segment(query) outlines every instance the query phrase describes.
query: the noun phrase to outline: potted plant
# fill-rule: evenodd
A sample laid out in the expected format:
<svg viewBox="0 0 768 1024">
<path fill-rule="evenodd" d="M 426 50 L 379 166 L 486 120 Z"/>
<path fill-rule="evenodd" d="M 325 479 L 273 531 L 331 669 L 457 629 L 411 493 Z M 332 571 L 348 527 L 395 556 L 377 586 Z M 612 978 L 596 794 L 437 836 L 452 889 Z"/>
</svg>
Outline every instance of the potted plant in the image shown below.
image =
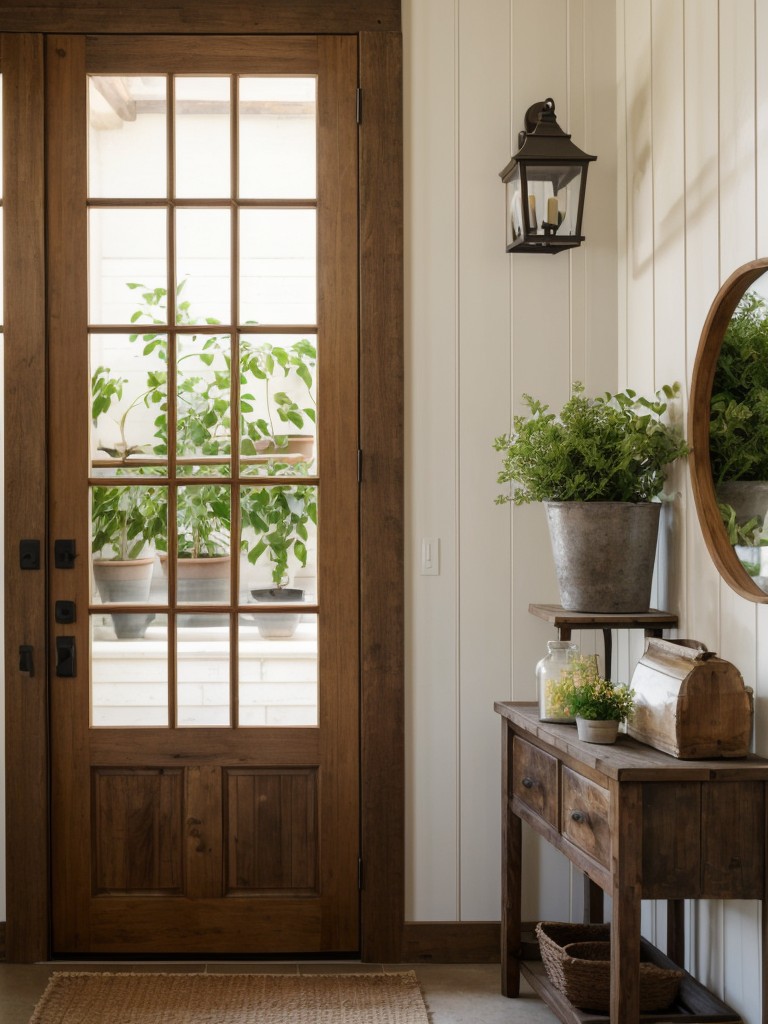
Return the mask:
<svg viewBox="0 0 768 1024">
<path fill-rule="evenodd" d="M 600 676 L 594 659 L 575 659 L 567 670 L 563 671 L 560 681 L 553 685 L 552 699 L 563 712 L 576 720 L 579 738 L 587 742 L 600 743 L 612 743 L 616 740 L 619 724 L 631 716 L 634 710 L 634 691 L 625 685 L 616 685 Z"/>
<path fill-rule="evenodd" d="M 304 601 L 304 591 L 297 587 L 289 587 L 289 564 L 292 558 L 304 569 L 307 563 L 310 524 L 317 525 L 316 489 L 314 485 L 298 483 L 253 487 L 241 496 L 242 527 L 250 533 L 243 538 L 242 546 L 251 565 L 255 565 L 262 560 L 269 562 L 272 586 L 251 589 L 251 595 L 256 602 L 285 604 Z M 256 615 L 255 620 L 261 634 L 266 637 L 285 637 L 293 635 L 300 619 L 300 614 L 287 612 L 282 614 Z M 305 462 L 293 465 L 293 471 L 307 476 L 309 464 Z M 279 462 L 269 467 L 271 475 L 280 475 L 284 468 Z"/>
<path fill-rule="evenodd" d="M 255 381 L 263 381 L 266 417 L 252 418 L 256 405 L 253 393 L 241 393 L 241 452 L 246 456 L 262 454 L 273 455 L 283 458 L 287 455 L 296 455 L 302 460 L 310 460 L 314 452 L 314 435 L 305 433 L 293 434 L 289 428 L 304 432 L 307 422 L 316 423 L 315 398 L 312 390 L 317 357 L 316 347 L 307 339 L 300 339 L 287 347 L 274 345 L 266 340 L 257 344 L 253 336 L 243 335 L 240 340 L 241 385 L 249 385 L 249 375 Z M 302 405 L 284 390 L 275 390 L 275 380 L 285 379 L 294 376 L 303 386 L 306 404 Z"/>
<path fill-rule="evenodd" d="M 215 333 L 216 318 L 197 318 L 182 295 L 186 279 L 175 290 L 176 323 L 189 327 L 200 325 L 200 332 L 178 334 L 176 387 L 175 447 L 177 458 L 207 460 L 176 493 L 177 543 L 177 592 L 180 603 L 226 603 L 229 597 L 232 510 L 229 485 L 204 478 L 223 472 L 209 460 L 231 455 L 231 339 Z M 314 434 L 296 437 L 289 433 L 315 423 L 314 375 L 317 348 L 305 338 L 281 347 L 256 335 L 243 334 L 239 340 L 241 456 L 258 460 L 259 472 L 275 475 L 307 476 L 314 452 Z M 148 371 L 145 385 L 122 411 L 117 423 L 119 441 L 101 450 L 123 463 L 133 456 L 168 457 L 167 369 L 167 290 L 132 282 L 127 285 L 140 296 L 130 321 L 140 329 L 128 337 L 159 364 Z M 315 487 L 298 484 L 244 489 L 241 498 L 242 527 L 252 527 L 257 533 L 241 545 L 254 565 L 262 556 L 273 562 L 272 577 L 280 601 L 301 599 L 285 593 L 289 554 L 303 567 L 306 563 L 307 522 L 316 520 Z M 127 379 L 113 375 L 109 369 L 99 365 L 91 377 L 94 424 L 122 399 Z M 154 412 L 154 442 L 152 447 L 133 444 L 128 431 L 129 416 L 143 405 Z M 163 537 L 156 545 L 167 573 L 167 545 Z"/>
<path fill-rule="evenodd" d="M 545 503 L 562 605 L 565 610 L 601 613 L 638 613 L 648 611 L 658 529 L 660 504 L 667 467 L 690 450 L 678 429 L 663 419 L 670 400 L 679 395 L 679 384 L 661 387 L 650 400 L 630 390 L 587 399 L 578 381 L 558 417 L 548 406 L 526 394 L 523 398 L 530 414 L 514 416 L 512 431 L 495 439 L 494 446 L 504 456 L 498 483 L 512 483 L 511 493 L 498 496 L 497 503 Z"/>
<path fill-rule="evenodd" d="M 295 455 L 300 459 L 310 459 L 314 451 L 314 433 L 303 433 L 316 419 L 313 389 L 317 355 L 316 346 L 304 337 L 284 347 L 245 332 L 239 338 L 241 454 L 246 457 Z M 177 446 L 179 455 L 197 446 L 209 455 L 229 453 L 229 401 L 231 362 L 228 339 L 211 334 L 205 336 L 200 353 L 187 352 L 176 358 L 178 366 L 196 356 L 208 369 L 220 365 L 208 379 L 196 374 L 180 373 L 177 391 L 179 401 Z M 141 300 L 131 319 L 134 324 L 147 324 L 151 329 L 130 336 L 130 342 L 143 341 L 145 355 L 158 350 L 162 361 L 167 362 L 167 337 L 152 328 L 165 324 L 167 293 L 163 288 L 148 289 L 144 284 L 132 282 L 127 287 L 140 291 Z M 179 283 L 176 293 L 177 323 L 186 326 L 216 327 L 220 323 L 215 317 L 194 317 L 189 301 L 180 299 L 187 282 L 186 278 Z M 164 436 L 165 420 L 158 417 L 159 436 Z M 254 389 L 263 388 L 262 401 L 258 401 Z M 297 392 L 304 394 L 301 403 L 297 400 Z"/>
<path fill-rule="evenodd" d="M 733 546 L 737 556 L 748 575 L 754 578 L 761 585 L 759 580 L 761 567 L 761 547 L 768 546 L 768 538 L 764 537 L 763 529 L 764 521 L 762 516 L 754 516 L 745 522 L 738 522 L 736 510 L 730 505 L 726 503 L 718 503 L 719 511 L 728 537 L 729 543 Z"/>
<path fill-rule="evenodd" d="M 158 547 L 164 546 L 167 533 L 166 499 L 164 491 L 152 485 L 117 484 L 93 486 L 91 493 L 91 545 L 94 583 L 104 603 L 142 603 L 148 602 L 154 563 L 153 541 Z M 99 365 L 91 376 L 91 415 L 94 426 L 123 396 L 123 386 L 129 382 L 124 378 L 112 375 L 107 368 Z M 150 614 L 116 613 L 111 616 L 117 638 L 142 638 L 154 616 Z M 144 397 L 140 396 L 124 410 L 118 422 L 120 438 L 116 448 L 102 448 L 107 454 L 125 464 L 131 456 L 144 452 L 143 446 L 131 448 L 126 439 L 126 421 L 130 413 Z"/>
<path fill-rule="evenodd" d="M 92 565 L 95 584 L 103 603 L 141 604 L 149 600 L 154 558 L 150 545 L 154 540 L 158 547 L 164 546 L 167 528 L 165 494 L 159 487 L 115 484 L 94 486 L 92 490 Z M 117 638 L 142 638 L 154 615 L 140 613 L 113 613 L 111 617 Z"/>
<path fill-rule="evenodd" d="M 750 291 L 741 298 L 724 334 L 713 382 L 710 406 L 709 451 L 712 473 L 721 513 L 730 537 L 740 532 L 748 534 L 756 517 L 763 521 L 768 511 L 768 305 L 756 292 Z M 754 547 L 740 539 L 730 541 L 737 547 Z"/>
</svg>

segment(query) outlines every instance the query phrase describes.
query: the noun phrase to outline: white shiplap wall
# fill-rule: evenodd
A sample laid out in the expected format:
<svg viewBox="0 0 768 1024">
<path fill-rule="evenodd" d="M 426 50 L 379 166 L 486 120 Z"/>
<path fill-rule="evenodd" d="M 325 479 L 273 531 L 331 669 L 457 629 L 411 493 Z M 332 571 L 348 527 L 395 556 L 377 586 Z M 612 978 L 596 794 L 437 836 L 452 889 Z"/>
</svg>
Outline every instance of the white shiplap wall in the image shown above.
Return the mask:
<svg viewBox="0 0 768 1024">
<path fill-rule="evenodd" d="M 492 709 L 494 700 L 533 697 L 533 669 L 553 631 L 526 613 L 530 601 L 556 601 L 556 587 L 542 509 L 496 507 L 498 459 L 492 438 L 506 431 L 525 391 L 556 404 L 567 398 L 571 379 L 583 379 L 593 392 L 615 387 L 617 376 L 616 315 L 616 137 L 614 0 L 404 0 L 406 209 L 407 511 L 407 918 L 414 920 L 493 920 L 499 917 L 499 722 Z M 527 106 L 553 95 L 560 123 L 581 147 L 600 156 L 591 169 L 585 223 L 591 244 L 568 255 L 509 257 L 504 250 L 504 190 L 498 175 L 514 150 Z M 561 912 L 570 905 L 570 877 L 558 855 L 546 847 L 527 857 L 528 914 Z M 421 576 L 418 563 L 421 537 L 440 537 L 441 575 Z"/>
<path fill-rule="evenodd" d="M 490 710 L 493 699 L 532 697 L 532 668 L 551 633 L 526 613 L 528 601 L 557 599 L 542 510 L 494 508 L 496 460 L 489 441 L 506 428 L 525 390 L 559 406 L 572 379 L 583 379 L 591 393 L 628 385 L 645 392 L 677 379 L 688 389 L 702 322 L 720 284 L 740 263 L 768 252 L 768 62 L 760 59 L 768 33 L 768 0 L 404 0 L 407 236 L 407 526 L 408 918 L 416 920 L 489 919 L 498 915 L 498 724 Z M 589 174 L 585 247 L 557 258 L 504 255 L 501 187 L 496 176 L 511 152 L 527 105 L 550 94 L 555 97 L 559 119 L 581 147 L 599 155 Z M 736 663 L 756 692 L 756 750 L 768 754 L 768 608 L 745 603 L 720 582 L 702 540 L 684 465 L 670 481 L 675 500 L 665 509 L 654 602 L 681 614 L 681 634 L 698 638 Z M 760 917 L 757 903 L 689 904 L 688 967 L 754 1024 L 760 1019 Z M 544 848 L 527 866 L 527 913 L 565 915 L 579 908 L 565 868 Z M 420 537 L 441 537 L 443 570 L 437 578 L 418 575 Z M 619 678 L 628 678 L 643 645 L 640 637 L 618 633 L 615 639 Z M 644 907 L 644 930 L 663 942 L 663 907 Z"/>
</svg>

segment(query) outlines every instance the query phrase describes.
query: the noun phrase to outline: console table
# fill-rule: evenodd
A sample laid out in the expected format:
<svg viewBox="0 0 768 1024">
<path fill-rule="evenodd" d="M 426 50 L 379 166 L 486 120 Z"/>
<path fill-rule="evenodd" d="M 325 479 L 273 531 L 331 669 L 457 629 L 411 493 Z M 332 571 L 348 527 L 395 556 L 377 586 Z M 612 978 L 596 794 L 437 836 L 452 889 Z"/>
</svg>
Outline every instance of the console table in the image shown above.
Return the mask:
<svg viewBox="0 0 768 1024">
<path fill-rule="evenodd" d="M 639 1020 L 640 899 L 757 899 L 762 901 L 762 1024 L 768 1024 L 768 937 L 766 838 L 768 795 L 768 760 L 751 754 L 745 759 L 690 761 L 676 759 L 623 735 L 613 747 L 579 742 L 574 726 L 539 722 L 537 705 L 498 701 L 494 708 L 502 719 L 503 748 L 502 841 L 502 993 L 513 998 L 519 995 L 520 972 L 566 1024 L 607 1019 L 575 1010 L 549 983 L 541 963 L 527 958 L 521 923 L 521 821 L 525 821 L 611 897 L 611 1023 L 634 1024 Z M 658 1020 L 738 1022 L 739 1016 L 686 974 L 675 1013 L 653 1015 Z M 672 927 L 668 942 L 669 959 L 650 946 L 654 959 L 663 964 L 681 963 L 683 945 L 680 927 Z M 680 922 L 680 915 L 670 914 L 670 920 Z"/>
</svg>

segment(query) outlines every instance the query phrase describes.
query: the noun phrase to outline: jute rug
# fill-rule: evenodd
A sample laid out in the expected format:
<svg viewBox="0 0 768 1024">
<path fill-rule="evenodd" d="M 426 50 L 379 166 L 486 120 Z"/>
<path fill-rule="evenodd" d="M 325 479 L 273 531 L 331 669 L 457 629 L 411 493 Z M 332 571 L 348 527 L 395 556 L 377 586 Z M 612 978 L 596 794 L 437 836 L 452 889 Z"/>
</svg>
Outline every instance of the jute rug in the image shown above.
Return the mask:
<svg viewBox="0 0 768 1024">
<path fill-rule="evenodd" d="M 29 1024 L 338 1024 L 429 1024 L 426 1008 L 414 973 L 311 975 L 227 974 L 162 974 L 61 972 L 54 974 L 31 1019 Z"/>
</svg>

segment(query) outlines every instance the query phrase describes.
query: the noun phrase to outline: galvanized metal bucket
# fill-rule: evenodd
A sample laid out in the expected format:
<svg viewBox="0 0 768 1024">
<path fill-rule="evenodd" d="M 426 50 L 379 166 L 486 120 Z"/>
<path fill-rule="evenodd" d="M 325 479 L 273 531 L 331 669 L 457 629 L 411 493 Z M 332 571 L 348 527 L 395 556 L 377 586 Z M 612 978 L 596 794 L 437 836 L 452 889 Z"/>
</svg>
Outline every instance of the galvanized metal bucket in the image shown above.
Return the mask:
<svg viewBox="0 0 768 1024">
<path fill-rule="evenodd" d="M 562 606 L 567 611 L 626 614 L 647 612 L 649 608 L 661 505 L 657 503 L 601 502 L 545 502 L 546 511 Z"/>
</svg>

